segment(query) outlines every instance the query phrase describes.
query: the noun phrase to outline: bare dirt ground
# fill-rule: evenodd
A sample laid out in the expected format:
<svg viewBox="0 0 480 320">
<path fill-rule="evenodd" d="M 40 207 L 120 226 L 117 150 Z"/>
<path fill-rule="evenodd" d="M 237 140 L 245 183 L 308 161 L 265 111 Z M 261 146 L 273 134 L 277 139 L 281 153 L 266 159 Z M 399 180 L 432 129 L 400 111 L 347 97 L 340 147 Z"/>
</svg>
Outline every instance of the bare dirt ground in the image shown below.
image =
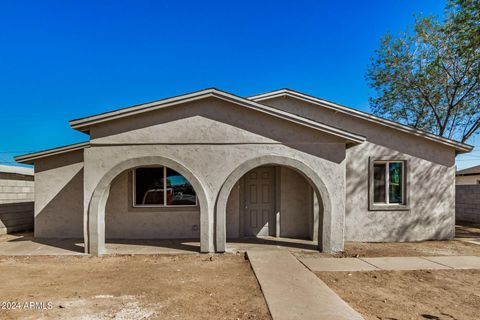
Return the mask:
<svg viewBox="0 0 480 320">
<path fill-rule="evenodd" d="M 377 257 L 400 256 L 427 256 L 460 255 L 476 255 L 480 256 L 480 245 L 468 243 L 461 241 L 454 240 L 450 241 L 430 241 L 418 242 L 396 243 L 346 243 L 344 256 Z"/>
<path fill-rule="evenodd" d="M 295 256 L 300 257 L 381 257 L 416 256 L 435 256 L 458 255 L 467 255 L 480 256 L 480 245 L 457 240 L 449 241 L 432 241 L 414 242 L 392 243 L 372 243 L 346 242 L 344 252 L 331 254 L 318 252 L 292 252 Z"/>
<path fill-rule="evenodd" d="M 306 252 L 294 253 L 294 255 L 301 257 L 323 256 L 330 257 L 375 257 L 420 256 L 434 256 L 457 255 L 467 255 L 480 256 L 480 225 L 466 224 L 456 226 L 456 240 L 436 241 L 408 242 L 386 243 L 376 243 L 346 242 L 344 252 L 332 254 L 312 252 Z M 459 239 L 465 240 L 472 241 L 472 242 L 460 241 Z M 478 241 L 478 244 L 473 242 Z"/>
<path fill-rule="evenodd" d="M 68 256 L 0 257 L 0 302 L 19 302 L 21 307 L 30 302 L 44 303 L 46 309 L 51 302 L 51 309 L 43 310 L 20 309 L 10 310 L 0 309 L 0 319 L 137 319 L 272 319 L 256 279 L 249 264 L 242 255 L 224 254 L 226 255 L 128 256 L 90 257 Z M 5 303 L 1 303 L 0 307 L 8 307 Z M 41 308 L 40 303 L 32 308 Z"/>
<path fill-rule="evenodd" d="M 335 291 L 348 303 L 368 320 L 391 320 L 422 319 L 445 320 L 478 320 L 480 316 L 480 270 L 437 270 L 435 271 L 386 271 L 364 272 L 323 272 L 317 274 L 327 285 Z"/>
</svg>

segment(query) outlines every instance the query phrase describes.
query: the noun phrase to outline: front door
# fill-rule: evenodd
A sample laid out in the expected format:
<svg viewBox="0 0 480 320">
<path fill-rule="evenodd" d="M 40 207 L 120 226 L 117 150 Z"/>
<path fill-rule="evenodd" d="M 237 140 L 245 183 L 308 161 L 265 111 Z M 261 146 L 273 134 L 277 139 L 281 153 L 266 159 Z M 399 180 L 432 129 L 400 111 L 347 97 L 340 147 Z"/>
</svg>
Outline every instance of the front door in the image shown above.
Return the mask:
<svg viewBox="0 0 480 320">
<path fill-rule="evenodd" d="M 271 220 L 274 215 L 275 203 L 274 194 L 275 182 L 275 167 L 259 167 L 247 173 L 245 178 L 244 209 L 244 232 L 245 236 L 269 236 L 269 220 Z M 270 223 L 274 223 L 272 220 Z"/>
</svg>

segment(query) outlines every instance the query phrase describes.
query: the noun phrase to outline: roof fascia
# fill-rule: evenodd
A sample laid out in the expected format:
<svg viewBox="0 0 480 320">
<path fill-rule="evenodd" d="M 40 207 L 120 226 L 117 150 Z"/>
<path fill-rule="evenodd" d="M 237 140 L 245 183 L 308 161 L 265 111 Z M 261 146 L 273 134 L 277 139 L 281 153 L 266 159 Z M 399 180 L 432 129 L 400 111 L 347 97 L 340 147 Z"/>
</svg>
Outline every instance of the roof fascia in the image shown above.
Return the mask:
<svg viewBox="0 0 480 320">
<path fill-rule="evenodd" d="M 295 91 L 288 89 L 279 90 L 248 97 L 249 100 L 260 102 L 260 101 L 287 96 L 318 105 L 320 105 L 329 109 L 346 114 L 395 129 L 440 143 L 454 148 L 461 153 L 469 152 L 473 150 L 473 146 L 449 139 L 445 138 L 417 129 L 389 120 L 375 116 L 371 114 L 358 110 L 321 99 Z"/>
<path fill-rule="evenodd" d="M 299 116 L 262 104 L 222 91 L 215 89 L 208 89 L 184 95 L 135 106 L 80 119 L 70 121 L 71 127 L 84 132 L 89 130 L 88 128 L 92 125 L 117 119 L 142 113 L 161 109 L 188 102 L 196 101 L 204 98 L 213 97 L 230 102 L 280 118 L 305 126 L 340 137 L 352 143 L 361 143 L 365 141 L 365 137 L 320 123 L 303 117 Z"/>
<path fill-rule="evenodd" d="M 83 142 L 81 143 L 73 144 L 59 147 L 45 150 L 15 157 L 15 161 L 19 163 L 29 164 L 33 164 L 34 160 L 70 152 L 84 149 L 90 146 L 90 142 Z"/>
</svg>

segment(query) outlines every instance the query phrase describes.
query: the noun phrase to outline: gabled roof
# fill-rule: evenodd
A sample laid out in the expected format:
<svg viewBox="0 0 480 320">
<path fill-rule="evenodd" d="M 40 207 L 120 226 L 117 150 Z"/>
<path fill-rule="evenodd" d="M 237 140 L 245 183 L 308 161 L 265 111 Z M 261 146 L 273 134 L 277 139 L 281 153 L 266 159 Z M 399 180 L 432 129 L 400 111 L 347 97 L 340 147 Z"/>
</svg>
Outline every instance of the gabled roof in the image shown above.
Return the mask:
<svg viewBox="0 0 480 320">
<path fill-rule="evenodd" d="M 476 175 L 480 175 L 480 165 L 476 166 L 475 166 L 461 170 L 457 171 L 456 174 L 458 176 L 463 176 Z"/>
<path fill-rule="evenodd" d="M 257 102 L 279 97 L 290 97 L 314 104 L 334 111 L 343 113 L 355 117 L 382 125 L 433 141 L 452 147 L 459 153 L 470 152 L 473 148 L 473 146 L 450 139 L 444 138 L 443 137 L 389 120 L 361 111 L 325 100 L 312 96 L 289 89 L 286 88 L 248 97 L 249 100 Z"/>
<path fill-rule="evenodd" d="M 64 146 L 56 148 L 50 149 L 28 154 L 15 157 L 15 161 L 22 163 L 29 164 L 33 164 L 33 160 L 60 154 L 74 151 L 81 150 L 90 146 L 90 142 L 81 142 L 83 143 L 78 143 Z"/>
<path fill-rule="evenodd" d="M 364 141 L 366 137 L 337 128 L 324 124 L 265 105 L 213 88 L 203 90 L 174 97 L 133 106 L 125 108 L 70 121 L 71 127 L 83 132 L 89 132 L 89 127 L 93 125 L 142 113 L 161 109 L 188 102 L 190 102 L 212 97 L 240 105 L 244 107 L 262 112 L 266 114 L 308 127 L 326 133 L 345 139 L 349 143 L 360 143 Z"/>
</svg>

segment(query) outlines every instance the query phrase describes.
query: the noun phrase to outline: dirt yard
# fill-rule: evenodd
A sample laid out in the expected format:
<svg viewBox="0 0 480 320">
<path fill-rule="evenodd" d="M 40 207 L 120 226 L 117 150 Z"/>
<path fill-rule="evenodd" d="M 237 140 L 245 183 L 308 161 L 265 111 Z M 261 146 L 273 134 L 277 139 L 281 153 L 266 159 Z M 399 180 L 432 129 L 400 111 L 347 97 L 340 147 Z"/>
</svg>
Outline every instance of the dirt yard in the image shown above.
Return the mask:
<svg viewBox="0 0 480 320">
<path fill-rule="evenodd" d="M 457 255 L 469 255 L 480 256 L 480 245 L 457 240 L 450 241 L 431 241 L 415 242 L 393 243 L 372 243 L 346 242 L 344 252 L 331 254 L 327 253 L 313 252 L 291 252 L 298 257 L 309 257 L 313 256 L 324 257 L 386 257 L 409 256 L 434 256 Z"/>
<path fill-rule="evenodd" d="M 335 291 L 356 310 L 360 312 L 368 320 L 396 320 L 419 319 L 448 320 L 478 320 L 480 316 L 480 270 L 438 270 L 434 271 L 386 271 L 364 272 L 325 272 L 317 274 L 327 285 Z"/>
<path fill-rule="evenodd" d="M 126 319 L 130 320 L 141 319 L 271 319 L 268 309 L 256 279 L 249 264 L 242 255 L 225 255 L 136 256 L 84 257 L 67 256 L 5 257 L 0 257 L 0 299 L 2 303 L 0 311 L 0 319 Z M 32 309 L 4 310 L 13 306 L 6 302 L 15 302 Z M 29 304 L 37 301 L 37 305 Z"/>
<path fill-rule="evenodd" d="M 455 240 L 453 241 L 429 241 L 419 242 L 397 243 L 346 243 L 344 256 L 376 257 L 399 256 L 425 256 L 448 255 L 475 255 L 480 256 L 480 246 L 475 244 Z"/>
</svg>

